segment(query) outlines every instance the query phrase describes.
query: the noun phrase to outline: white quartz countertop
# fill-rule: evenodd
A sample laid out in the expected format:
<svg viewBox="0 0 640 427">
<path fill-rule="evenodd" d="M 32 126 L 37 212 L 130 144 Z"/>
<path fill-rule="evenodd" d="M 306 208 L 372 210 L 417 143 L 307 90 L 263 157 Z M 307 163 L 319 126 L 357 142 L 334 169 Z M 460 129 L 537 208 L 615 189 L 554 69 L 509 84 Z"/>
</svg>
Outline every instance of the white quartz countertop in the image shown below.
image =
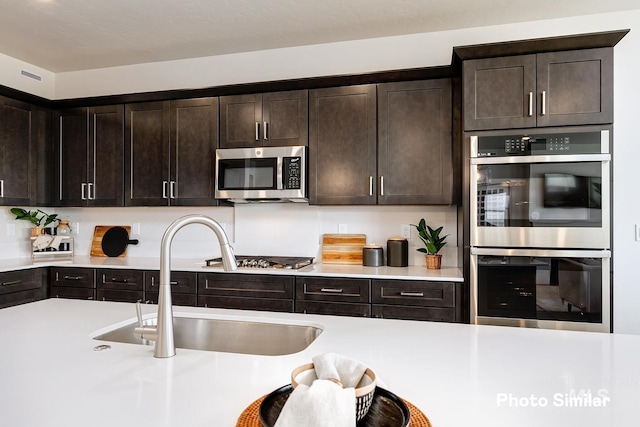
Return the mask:
<svg viewBox="0 0 640 427">
<path fill-rule="evenodd" d="M 276 274 L 333 277 L 373 278 L 388 279 L 413 280 L 450 281 L 463 282 L 462 269 L 457 267 L 444 267 L 439 270 L 429 270 L 424 266 L 392 267 L 367 267 L 360 265 L 320 264 L 311 265 L 297 270 L 275 269 L 260 269 L 240 268 L 236 272 L 250 274 Z M 133 269 L 146 270 L 159 270 L 160 266 L 159 257 L 124 257 L 120 258 L 77 256 L 71 261 L 55 261 L 34 263 L 29 259 L 18 259 L 0 260 L 0 272 L 32 268 L 53 266 L 70 267 L 97 268 Z M 172 259 L 171 266 L 171 271 L 218 272 L 224 272 L 221 266 L 206 267 L 203 259 L 181 259 Z"/>
<path fill-rule="evenodd" d="M 0 424 L 7 426 L 32 427 L 55 426 L 182 426 L 233 427 L 242 411 L 256 399 L 289 382 L 290 372 L 316 355 L 332 351 L 360 360 L 375 371 L 386 388 L 419 407 L 436 427 L 503 426 L 579 426 L 584 427 L 637 426 L 640 393 L 640 336 L 455 324 L 178 307 L 174 307 L 175 313 L 195 313 L 217 317 L 291 323 L 319 324 L 325 330 L 305 351 L 285 356 L 258 356 L 178 349 L 175 358 L 155 359 L 150 346 L 110 342 L 111 350 L 94 352 L 94 346 L 103 343 L 90 337 L 110 326 L 135 319 L 134 305 L 125 303 L 51 299 L 0 310 Z M 156 305 L 142 306 L 145 313 L 155 312 Z"/>
</svg>

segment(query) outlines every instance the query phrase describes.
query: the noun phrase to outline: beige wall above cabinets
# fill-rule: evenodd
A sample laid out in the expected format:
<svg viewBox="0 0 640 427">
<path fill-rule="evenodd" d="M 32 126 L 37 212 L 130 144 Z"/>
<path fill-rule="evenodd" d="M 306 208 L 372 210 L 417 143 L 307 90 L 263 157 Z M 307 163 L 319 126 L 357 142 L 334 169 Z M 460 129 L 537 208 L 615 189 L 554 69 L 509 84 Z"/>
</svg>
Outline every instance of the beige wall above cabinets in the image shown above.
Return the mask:
<svg viewBox="0 0 640 427">
<path fill-rule="evenodd" d="M 220 101 L 220 148 L 238 148 L 268 146 L 308 146 L 308 90 L 295 91 L 273 92 L 261 94 L 254 94 L 221 96 Z"/>
<path fill-rule="evenodd" d="M 327 205 L 410 204 L 455 204 L 458 184 L 453 171 L 458 169 L 453 157 L 454 147 L 452 136 L 452 87 L 450 78 L 430 80 L 341 87 L 312 90 L 310 96 L 309 200 L 311 204 Z"/>
</svg>

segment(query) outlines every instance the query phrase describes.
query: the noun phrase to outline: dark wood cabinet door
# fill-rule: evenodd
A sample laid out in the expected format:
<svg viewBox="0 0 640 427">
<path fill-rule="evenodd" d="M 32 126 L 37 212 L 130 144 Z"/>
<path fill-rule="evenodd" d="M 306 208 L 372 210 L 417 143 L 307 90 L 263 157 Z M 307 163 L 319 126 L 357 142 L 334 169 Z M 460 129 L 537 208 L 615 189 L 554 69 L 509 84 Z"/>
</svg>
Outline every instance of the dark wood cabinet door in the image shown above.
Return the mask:
<svg viewBox="0 0 640 427">
<path fill-rule="evenodd" d="M 246 94 L 220 97 L 220 148 L 233 148 L 258 147 L 262 145 L 261 137 L 262 117 L 262 94 Z"/>
<path fill-rule="evenodd" d="M 262 95 L 263 111 L 261 134 L 263 146 L 304 146 L 308 145 L 308 90 L 301 90 L 299 91 L 293 91 L 266 93 Z"/>
<path fill-rule="evenodd" d="M 537 126 L 551 126 L 593 124 L 604 124 L 613 122 L 613 48 L 602 48 L 572 51 L 537 54 L 537 95 L 538 99 L 537 120 Z"/>
<path fill-rule="evenodd" d="M 170 159 L 169 150 L 169 101 L 134 104 L 125 105 L 125 206 L 164 206 L 169 204 L 169 163 Z"/>
<path fill-rule="evenodd" d="M 58 143 L 57 151 L 58 159 L 56 163 L 56 176 L 57 180 L 55 204 L 59 206 L 85 206 L 87 197 L 87 159 L 88 117 L 86 108 L 77 108 L 58 111 L 55 120 Z"/>
<path fill-rule="evenodd" d="M 368 205 L 376 203 L 377 182 L 376 177 L 376 131 L 377 127 L 376 106 L 376 85 L 371 85 L 353 86 L 311 90 L 309 96 L 309 203 L 329 205 Z"/>
<path fill-rule="evenodd" d="M 171 160 L 170 199 L 172 205 L 216 205 L 215 194 L 215 153 L 218 143 L 218 98 L 202 98 L 185 100 L 171 101 Z"/>
<path fill-rule="evenodd" d="M 113 105 L 115 106 L 94 107 L 89 109 L 89 134 L 87 164 L 87 206 L 123 206 L 124 202 L 124 105 Z"/>
<path fill-rule="evenodd" d="M 0 98 L 0 205 L 31 205 L 36 193 L 36 183 L 35 158 L 33 154 L 32 133 L 32 105 L 6 98 Z"/>
<path fill-rule="evenodd" d="M 382 84 L 378 86 L 378 167 L 379 183 L 377 200 L 378 204 L 451 204 L 453 192 L 452 119 L 452 90 L 450 78 L 424 81 Z"/>
<path fill-rule="evenodd" d="M 464 61 L 463 66 L 464 130 L 498 129 L 536 127 L 536 55 L 521 55 L 519 56 L 482 59 Z"/>
</svg>

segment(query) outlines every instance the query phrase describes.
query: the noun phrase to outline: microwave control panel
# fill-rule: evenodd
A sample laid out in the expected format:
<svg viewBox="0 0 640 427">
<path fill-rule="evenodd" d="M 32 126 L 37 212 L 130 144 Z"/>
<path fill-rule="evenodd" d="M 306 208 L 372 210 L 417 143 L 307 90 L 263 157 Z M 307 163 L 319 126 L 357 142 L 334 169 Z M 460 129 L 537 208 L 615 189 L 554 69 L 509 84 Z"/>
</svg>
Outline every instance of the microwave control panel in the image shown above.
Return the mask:
<svg viewBox="0 0 640 427">
<path fill-rule="evenodd" d="M 301 189 L 301 181 L 302 183 L 301 174 L 301 157 L 283 157 L 283 169 L 282 173 L 283 179 L 283 189 Z"/>
</svg>

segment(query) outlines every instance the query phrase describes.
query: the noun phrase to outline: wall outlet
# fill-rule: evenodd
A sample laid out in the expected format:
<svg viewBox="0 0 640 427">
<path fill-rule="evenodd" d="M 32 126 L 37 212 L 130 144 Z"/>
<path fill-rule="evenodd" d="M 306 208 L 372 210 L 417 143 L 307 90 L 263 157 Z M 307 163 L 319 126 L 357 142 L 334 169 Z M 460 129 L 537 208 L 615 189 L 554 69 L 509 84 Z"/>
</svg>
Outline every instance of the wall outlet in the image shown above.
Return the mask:
<svg viewBox="0 0 640 427">
<path fill-rule="evenodd" d="M 640 225 L 636 224 L 635 227 L 635 239 L 636 241 L 640 241 Z"/>
<path fill-rule="evenodd" d="M 409 224 L 403 224 L 401 227 L 401 235 L 403 238 L 410 239 L 411 237 L 411 228 Z"/>
<path fill-rule="evenodd" d="M 71 227 L 72 229 L 72 234 L 78 235 L 80 232 L 80 227 L 79 222 L 73 222 Z"/>
<path fill-rule="evenodd" d="M 347 234 L 348 232 L 348 225 L 346 224 L 339 224 L 338 227 L 338 233 L 341 234 Z"/>
<path fill-rule="evenodd" d="M 11 223 L 9 223 L 7 224 L 7 228 L 6 230 L 7 236 L 15 236 L 16 228 L 15 229 L 15 224 Z"/>
<path fill-rule="evenodd" d="M 139 236 L 140 234 L 140 223 L 137 222 L 132 224 L 132 235 Z"/>
</svg>

